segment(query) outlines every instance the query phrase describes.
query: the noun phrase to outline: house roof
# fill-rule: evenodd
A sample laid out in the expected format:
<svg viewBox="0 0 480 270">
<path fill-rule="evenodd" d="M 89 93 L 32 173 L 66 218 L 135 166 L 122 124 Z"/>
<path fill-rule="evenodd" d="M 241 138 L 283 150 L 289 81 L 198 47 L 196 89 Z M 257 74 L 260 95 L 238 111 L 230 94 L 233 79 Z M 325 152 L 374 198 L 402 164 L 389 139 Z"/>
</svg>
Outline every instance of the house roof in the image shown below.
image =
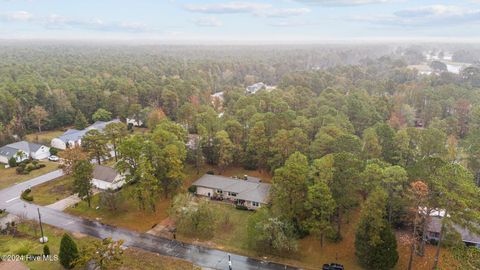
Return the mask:
<svg viewBox="0 0 480 270">
<path fill-rule="evenodd" d="M 462 241 L 471 243 L 480 244 L 480 235 L 475 234 L 469 231 L 468 229 L 454 223 L 454 227 L 457 232 L 460 233 L 461 237 L 462 237 Z M 436 216 L 432 217 L 428 225 L 428 231 L 432 232 L 436 232 L 438 233 L 441 231 L 442 221 L 441 217 Z"/>
<path fill-rule="evenodd" d="M 96 165 L 93 171 L 93 178 L 99 180 L 112 183 L 115 179 L 117 177 L 118 173 L 115 169 L 107 166 L 97 165 Z"/>
<path fill-rule="evenodd" d="M 268 202 L 268 195 L 270 190 L 271 184 L 261 183 L 258 178 L 254 178 L 248 177 L 248 180 L 243 180 L 220 176 L 205 174 L 200 178 L 193 183 L 194 186 L 198 186 L 215 189 L 220 189 L 227 192 L 233 192 L 237 193 L 236 199 L 245 200 L 266 203 Z"/>
<path fill-rule="evenodd" d="M 12 148 L 7 145 L 0 148 L 0 155 L 3 156 L 4 156 L 10 159 L 12 157 L 18 152 L 18 149 Z"/>
<path fill-rule="evenodd" d="M 28 154 L 35 152 L 43 146 L 43 145 L 33 143 L 25 141 L 20 141 L 18 142 L 12 143 L 4 146 L 0 148 L 0 155 L 5 156 L 9 158 L 13 157 L 20 150 Z"/>
<path fill-rule="evenodd" d="M 89 130 L 95 129 L 101 131 L 109 124 L 112 123 L 116 123 L 121 121 L 119 119 L 115 119 L 107 122 L 102 121 L 98 121 L 83 130 L 69 129 L 62 135 L 57 138 L 66 143 L 70 141 L 77 141 L 81 139 Z"/>
</svg>

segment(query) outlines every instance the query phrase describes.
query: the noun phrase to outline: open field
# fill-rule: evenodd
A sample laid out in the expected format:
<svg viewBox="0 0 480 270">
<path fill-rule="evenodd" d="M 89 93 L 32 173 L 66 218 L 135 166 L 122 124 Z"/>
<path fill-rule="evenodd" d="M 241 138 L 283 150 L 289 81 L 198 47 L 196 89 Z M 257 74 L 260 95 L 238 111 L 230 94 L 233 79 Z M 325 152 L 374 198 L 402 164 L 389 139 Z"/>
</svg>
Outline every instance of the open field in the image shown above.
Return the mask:
<svg viewBox="0 0 480 270">
<path fill-rule="evenodd" d="M 12 185 L 18 183 L 28 180 L 58 169 L 58 163 L 47 161 L 41 161 L 38 163 L 47 165 L 46 167 L 31 171 L 28 175 L 21 175 L 16 173 L 16 168 L 10 168 L 6 169 L 2 164 L 0 167 L 0 189 L 2 189 Z"/>
<path fill-rule="evenodd" d="M 32 195 L 34 199 L 34 203 L 40 205 L 48 205 L 56 202 L 69 196 L 73 193 L 73 176 L 64 176 L 51 181 L 50 181 L 34 187 L 29 195 Z"/>
<path fill-rule="evenodd" d="M 194 269 L 191 263 L 173 258 L 167 257 L 137 249 L 125 249 L 123 265 L 121 269 L 142 269 L 153 270 L 157 269 L 164 270 L 181 270 Z M 20 224 L 17 237 L 0 235 L 0 255 L 17 254 L 23 250 L 30 254 L 42 254 L 43 250 L 43 245 L 38 242 L 40 232 L 38 228 L 32 229 L 39 225 L 31 223 L 27 224 Z M 58 255 L 61 238 L 64 232 L 59 229 L 44 225 L 44 232 L 49 240 L 48 245 L 52 255 Z M 41 270 L 45 269 L 54 270 L 62 270 L 63 268 L 59 262 L 36 261 L 34 262 L 26 262 L 26 265 L 33 270 Z M 97 241 L 97 239 L 80 235 L 73 234 L 74 240 L 80 249 L 84 246 L 93 241 Z"/>
</svg>

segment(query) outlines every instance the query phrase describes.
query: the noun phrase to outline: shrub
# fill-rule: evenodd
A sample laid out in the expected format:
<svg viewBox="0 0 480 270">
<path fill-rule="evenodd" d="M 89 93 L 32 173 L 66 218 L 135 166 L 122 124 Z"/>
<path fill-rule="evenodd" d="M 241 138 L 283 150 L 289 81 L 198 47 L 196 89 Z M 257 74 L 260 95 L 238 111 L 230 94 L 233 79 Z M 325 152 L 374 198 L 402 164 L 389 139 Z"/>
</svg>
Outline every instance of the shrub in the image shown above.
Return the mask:
<svg viewBox="0 0 480 270">
<path fill-rule="evenodd" d="M 76 244 L 70 236 L 66 233 L 62 237 L 60 245 L 59 258 L 61 265 L 68 269 L 72 269 L 75 265 L 75 261 L 79 258 L 79 254 L 78 249 Z"/>
<path fill-rule="evenodd" d="M 51 147 L 49 151 L 51 155 L 57 155 L 59 150 L 57 148 Z"/>
<path fill-rule="evenodd" d="M 50 255 L 50 250 L 48 245 L 44 245 L 43 248 L 43 254 L 46 256 Z"/>
<path fill-rule="evenodd" d="M 34 164 L 30 163 L 31 164 L 27 164 L 25 168 L 26 171 L 29 172 L 36 169 L 36 166 Z"/>
<path fill-rule="evenodd" d="M 191 185 L 188 189 L 188 192 L 192 193 L 196 193 L 197 189 L 197 187 L 192 185 L 192 187 Z"/>
<path fill-rule="evenodd" d="M 13 168 L 14 167 L 18 166 L 17 165 L 17 162 L 15 158 L 13 157 L 11 157 L 8 161 L 8 165 Z"/>
<path fill-rule="evenodd" d="M 38 161 L 37 160 L 33 160 L 35 161 L 32 161 L 32 164 L 36 167 L 38 165 Z"/>
<path fill-rule="evenodd" d="M 28 189 L 24 190 L 21 194 L 21 198 L 26 201 L 32 202 L 33 200 L 33 196 L 30 195 L 31 191 L 31 189 Z"/>
<path fill-rule="evenodd" d="M 207 171 L 206 174 L 213 175 L 215 175 L 214 171 Z"/>
<path fill-rule="evenodd" d="M 38 164 L 37 169 L 43 168 L 47 166 L 44 164 Z"/>
<path fill-rule="evenodd" d="M 17 172 L 17 174 L 27 174 L 30 172 L 26 170 L 25 167 L 26 166 L 20 166 L 15 169 Z"/>
</svg>

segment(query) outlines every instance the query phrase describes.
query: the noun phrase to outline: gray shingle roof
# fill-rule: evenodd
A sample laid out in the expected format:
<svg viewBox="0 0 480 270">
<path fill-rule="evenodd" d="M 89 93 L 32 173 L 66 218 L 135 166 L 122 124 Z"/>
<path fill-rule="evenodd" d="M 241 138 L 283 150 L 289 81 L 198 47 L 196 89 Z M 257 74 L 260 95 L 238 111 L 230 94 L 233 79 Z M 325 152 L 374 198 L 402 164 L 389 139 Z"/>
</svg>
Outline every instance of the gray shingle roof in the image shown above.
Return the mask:
<svg viewBox="0 0 480 270">
<path fill-rule="evenodd" d="M 480 235 L 477 235 L 471 232 L 467 229 L 455 224 L 454 226 L 455 230 L 461 234 L 462 238 L 463 241 L 466 242 L 480 244 Z M 435 217 L 431 217 L 431 219 L 428 225 L 428 231 L 432 232 L 436 232 L 439 233 L 441 229 L 442 224 L 441 219 L 440 217 L 434 216 Z"/>
<path fill-rule="evenodd" d="M 9 159 L 13 157 L 18 151 L 18 149 L 12 148 L 7 145 L 0 148 L 0 155 L 3 156 L 7 157 Z"/>
<path fill-rule="evenodd" d="M 118 173 L 114 168 L 109 167 L 100 165 L 96 165 L 93 172 L 93 178 L 96 179 L 111 183 L 114 182 L 115 178 L 117 177 Z"/>
<path fill-rule="evenodd" d="M 82 130 L 71 129 L 67 130 L 64 134 L 57 138 L 66 143 L 70 141 L 77 141 L 81 139 L 89 130 L 96 129 L 100 131 L 104 131 L 103 130 L 108 124 L 120 122 L 120 120 L 116 119 L 106 122 L 102 121 L 98 121 L 86 128 Z"/>
<path fill-rule="evenodd" d="M 271 186 L 270 184 L 260 183 L 257 178 L 250 180 L 243 180 L 235 179 L 227 177 L 205 174 L 191 185 L 215 189 L 220 189 L 227 192 L 233 192 L 237 193 L 236 199 L 245 200 L 266 203 L 268 202 L 268 197 Z"/>
<path fill-rule="evenodd" d="M 33 152 L 35 152 L 42 147 L 42 145 L 29 142 L 25 141 L 20 141 L 18 142 L 12 143 L 4 146 L 0 148 L 0 155 L 5 156 L 9 158 L 13 157 L 19 150 L 21 150 L 30 155 Z"/>
</svg>

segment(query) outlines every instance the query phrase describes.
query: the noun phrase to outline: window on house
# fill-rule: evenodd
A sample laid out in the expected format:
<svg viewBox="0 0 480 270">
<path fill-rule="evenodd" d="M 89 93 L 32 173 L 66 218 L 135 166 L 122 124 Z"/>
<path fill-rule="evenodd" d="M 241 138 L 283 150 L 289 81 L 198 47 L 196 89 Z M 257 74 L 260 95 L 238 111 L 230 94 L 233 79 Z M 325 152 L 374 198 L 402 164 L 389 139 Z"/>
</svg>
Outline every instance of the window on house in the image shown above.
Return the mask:
<svg viewBox="0 0 480 270">
<path fill-rule="evenodd" d="M 253 206 L 258 207 L 259 205 L 259 203 L 257 202 L 252 202 L 252 204 Z"/>
<path fill-rule="evenodd" d="M 219 190 L 218 188 L 217 193 L 222 194 L 223 194 L 223 192 L 220 188 Z"/>
</svg>

